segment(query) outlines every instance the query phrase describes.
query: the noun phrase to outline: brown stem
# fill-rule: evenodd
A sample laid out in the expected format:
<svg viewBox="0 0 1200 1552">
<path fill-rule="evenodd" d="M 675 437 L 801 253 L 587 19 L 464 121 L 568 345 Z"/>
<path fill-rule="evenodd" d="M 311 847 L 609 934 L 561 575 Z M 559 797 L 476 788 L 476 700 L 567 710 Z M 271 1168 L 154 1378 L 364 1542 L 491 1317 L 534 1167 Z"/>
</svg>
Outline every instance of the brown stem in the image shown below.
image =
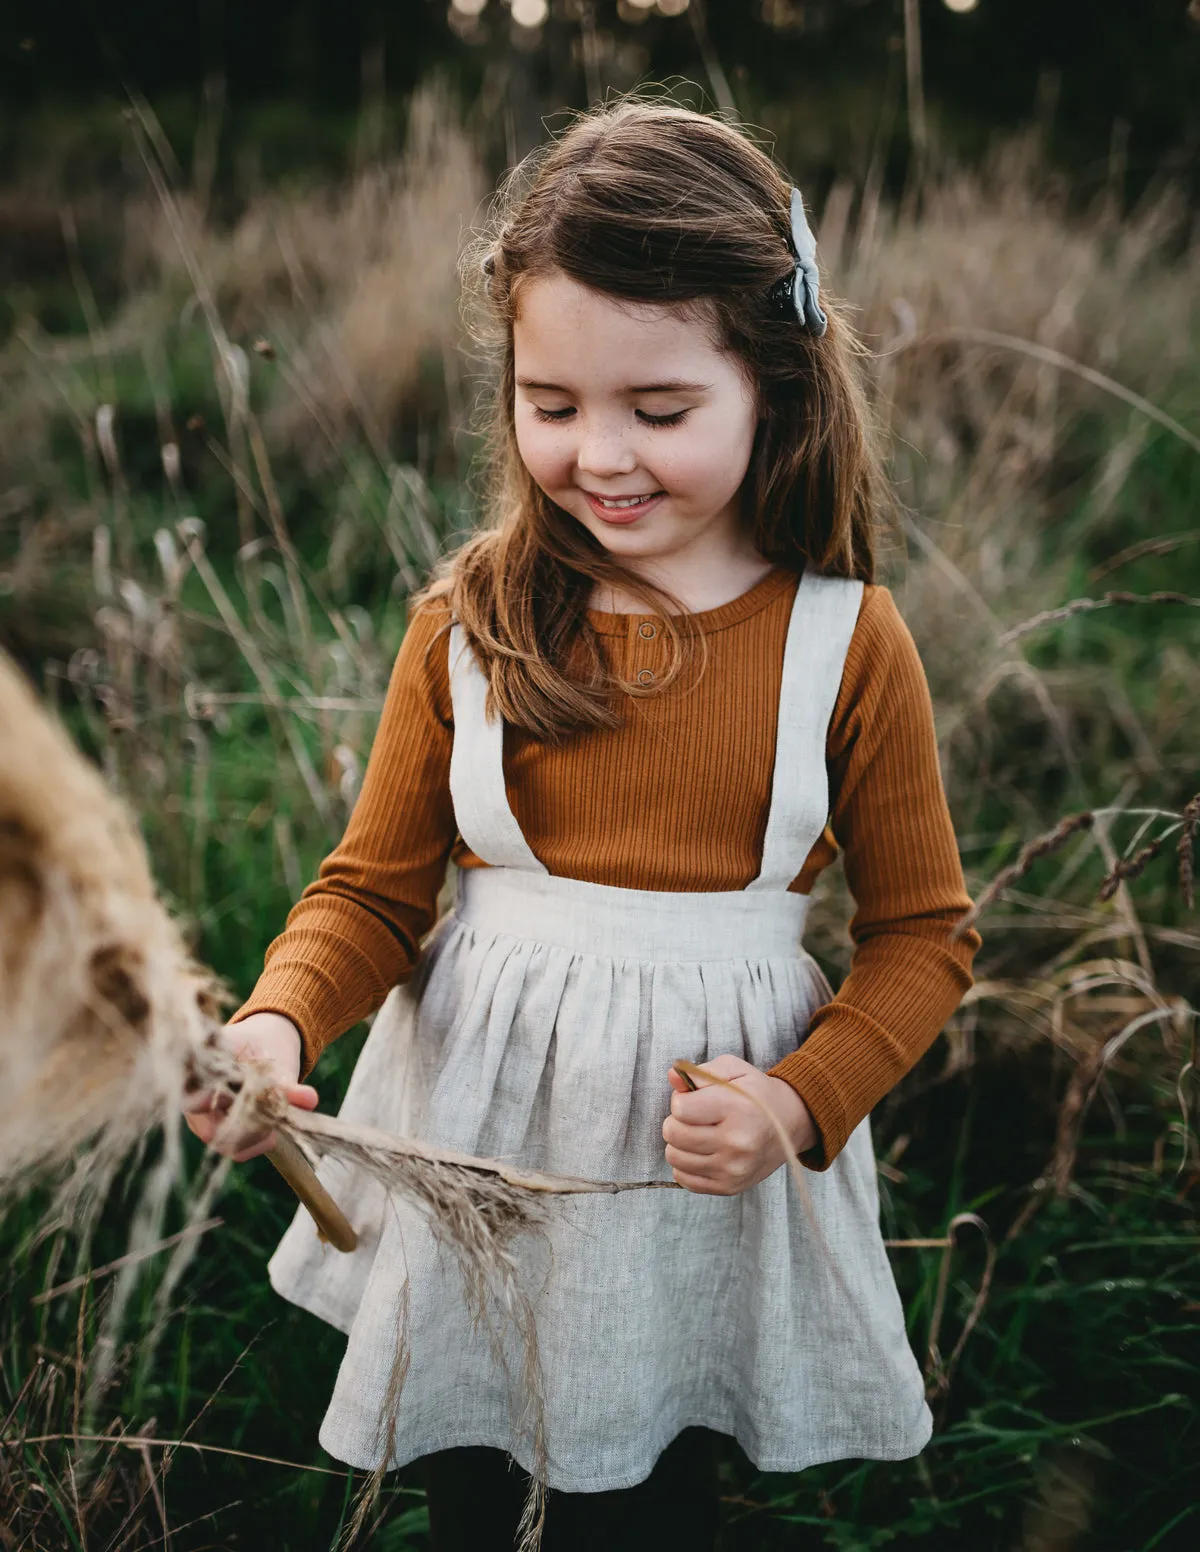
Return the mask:
<svg viewBox="0 0 1200 1552">
<path fill-rule="evenodd" d="M 358 1240 L 357 1234 L 316 1175 L 304 1154 L 292 1137 L 280 1130 L 274 1147 L 268 1151 L 267 1156 L 315 1220 L 320 1237 L 342 1252 L 351 1252 L 357 1248 Z"/>
</svg>

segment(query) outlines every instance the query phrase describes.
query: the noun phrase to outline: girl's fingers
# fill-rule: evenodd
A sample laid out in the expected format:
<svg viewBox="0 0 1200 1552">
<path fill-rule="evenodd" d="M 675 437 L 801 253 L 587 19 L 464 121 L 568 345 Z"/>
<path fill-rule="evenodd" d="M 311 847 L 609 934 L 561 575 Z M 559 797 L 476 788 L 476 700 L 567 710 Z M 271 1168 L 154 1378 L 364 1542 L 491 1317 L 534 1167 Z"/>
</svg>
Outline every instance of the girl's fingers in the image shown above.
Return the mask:
<svg viewBox="0 0 1200 1552">
<path fill-rule="evenodd" d="M 217 1096 L 207 1093 L 194 1098 L 185 1108 L 185 1121 L 191 1131 L 202 1141 L 240 1164 L 267 1152 L 276 1145 L 275 1131 L 252 1130 L 235 1137 L 216 1139 L 232 1102 L 232 1096 L 225 1094 Z M 277 1087 L 287 1103 L 299 1109 L 312 1110 L 319 1104 L 316 1088 L 306 1084 L 282 1084 Z"/>
<path fill-rule="evenodd" d="M 687 1171 L 676 1169 L 673 1173 L 676 1184 L 696 1194 L 727 1196 L 736 1194 L 736 1187 L 719 1179 Z"/>
<path fill-rule="evenodd" d="M 202 1091 L 185 1099 L 181 1107 L 186 1116 L 196 1117 L 208 1115 L 221 1115 L 228 1111 L 232 1103 L 232 1094 L 215 1094 L 211 1091 Z M 300 1109 L 311 1110 L 315 1109 L 319 1101 L 317 1090 L 309 1084 L 280 1084 L 278 1089 L 288 1104 Z M 192 1130 L 201 1135 L 194 1125 Z"/>
<path fill-rule="evenodd" d="M 674 1170 L 686 1174 L 710 1179 L 725 1173 L 711 1155 L 701 1155 L 688 1152 L 673 1145 L 668 1145 L 664 1151 L 667 1164 Z"/>
<path fill-rule="evenodd" d="M 185 1122 L 189 1129 L 202 1141 L 206 1143 L 210 1142 L 217 1125 L 217 1119 L 208 1114 L 201 1115 L 185 1114 Z"/>
<path fill-rule="evenodd" d="M 186 1116 L 185 1121 L 191 1131 L 204 1143 L 219 1152 L 241 1162 L 273 1145 L 274 1134 L 257 1132 L 217 1139 L 224 1122 L 223 1114 L 210 1113 L 197 1116 Z M 236 1147 L 238 1151 L 231 1151 Z"/>
<path fill-rule="evenodd" d="M 259 1129 L 252 1129 L 210 1138 L 210 1145 L 236 1162 L 243 1162 L 264 1152 L 275 1144 L 275 1131 L 263 1131 Z"/>
<path fill-rule="evenodd" d="M 710 1085 L 692 1092 L 681 1093 L 677 1092 L 672 1095 L 670 1110 L 672 1116 L 690 1125 L 716 1125 L 726 1118 L 738 1104 L 740 1096 L 719 1085 Z"/>
<path fill-rule="evenodd" d="M 695 1126 L 686 1123 L 672 1115 L 665 1119 L 662 1126 L 663 1140 L 681 1151 L 698 1155 L 708 1155 L 716 1152 L 723 1146 L 719 1128 L 715 1125 Z"/>
</svg>

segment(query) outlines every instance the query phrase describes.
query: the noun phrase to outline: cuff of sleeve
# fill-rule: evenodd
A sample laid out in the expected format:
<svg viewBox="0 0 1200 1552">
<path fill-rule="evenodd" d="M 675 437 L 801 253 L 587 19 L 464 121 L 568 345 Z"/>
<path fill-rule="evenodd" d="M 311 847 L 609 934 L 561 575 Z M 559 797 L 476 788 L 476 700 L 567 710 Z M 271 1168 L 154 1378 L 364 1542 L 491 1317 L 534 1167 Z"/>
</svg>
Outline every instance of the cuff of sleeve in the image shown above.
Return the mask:
<svg viewBox="0 0 1200 1552">
<path fill-rule="evenodd" d="M 298 996 L 287 988 L 266 984 L 265 976 L 249 998 L 228 1018 L 228 1023 L 235 1024 L 256 1013 L 271 1012 L 287 1018 L 295 1025 L 300 1035 L 301 1049 L 300 1081 L 306 1080 L 329 1040 L 322 1040 L 317 1032 L 319 1026 L 313 1010 Z"/>
<path fill-rule="evenodd" d="M 798 1156 L 803 1166 L 818 1172 L 828 1169 L 846 1143 L 850 1130 L 843 1100 L 837 1088 L 818 1063 L 807 1054 L 804 1045 L 769 1069 L 769 1075 L 785 1080 L 801 1098 L 809 1112 L 818 1133 L 817 1145 Z"/>
</svg>

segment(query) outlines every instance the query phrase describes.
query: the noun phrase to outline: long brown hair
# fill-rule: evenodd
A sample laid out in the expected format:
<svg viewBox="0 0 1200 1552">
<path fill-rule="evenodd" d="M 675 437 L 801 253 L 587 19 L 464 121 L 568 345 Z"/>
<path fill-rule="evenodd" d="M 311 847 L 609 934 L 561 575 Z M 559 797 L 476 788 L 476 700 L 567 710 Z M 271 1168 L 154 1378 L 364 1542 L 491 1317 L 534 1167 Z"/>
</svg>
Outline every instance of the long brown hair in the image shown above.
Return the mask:
<svg viewBox="0 0 1200 1552">
<path fill-rule="evenodd" d="M 746 133 L 726 121 L 660 102 L 627 98 L 581 115 L 562 136 L 528 157 L 500 189 L 487 233 L 466 252 L 462 270 L 481 342 L 492 345 L 498 370 L 489 407 L 485 529 L 444 562 L 429 593 L 446 597 L 490 680 L 492 703 L 503 719 L 555 743 L 577 731 L 620 723 L 619 693 L 658 694 L 678 676 L 694 634 L 673 598 L 628 570 L 537 486 L 520 457 L 514 426 L 513 324 L 522 278 L 557 272 L 610 297 L 670 306 L 709 323 L 722 346 L 738 359 L 757 390 L 760 418 L 742 494 L 744 520 L 762 556 L 781 566 L 873 581 L 873 530 L 889 499 L 856 358 L 865 353 L 840 303 L 821 294 L 829 329 L 820 339 L 779 307 L 776 288 L 795 272 L 789 247 L 791 183 Z M 672 653 L 669 669 L 650 691 L 614 684 L 586 614 L 596 583 L 619 586 L 662 614 Z"/>
</svg>

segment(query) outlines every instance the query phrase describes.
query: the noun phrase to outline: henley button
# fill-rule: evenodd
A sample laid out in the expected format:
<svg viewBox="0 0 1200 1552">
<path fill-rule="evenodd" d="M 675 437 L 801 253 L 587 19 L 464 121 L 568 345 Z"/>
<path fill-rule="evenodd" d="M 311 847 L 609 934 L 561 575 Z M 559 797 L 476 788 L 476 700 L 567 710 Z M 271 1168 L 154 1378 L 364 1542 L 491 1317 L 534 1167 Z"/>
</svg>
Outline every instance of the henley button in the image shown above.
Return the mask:
<svg viewBox="0 0 1200 1552">
<path fill-rule="evenodd" d="M 651 622 L 643 622 L 639 627 L 639 635 L 645 639 L 653 639 L 657 633 L 656 628 Z"/>
<path fill-rule="evenodd" d="M 648 685 L 653 683 L 655 679 L 654 673 L 648 669 L 644 668 L 638 672 L 637 677 L 638 682 L 643 685 Z"/>
</svg>

